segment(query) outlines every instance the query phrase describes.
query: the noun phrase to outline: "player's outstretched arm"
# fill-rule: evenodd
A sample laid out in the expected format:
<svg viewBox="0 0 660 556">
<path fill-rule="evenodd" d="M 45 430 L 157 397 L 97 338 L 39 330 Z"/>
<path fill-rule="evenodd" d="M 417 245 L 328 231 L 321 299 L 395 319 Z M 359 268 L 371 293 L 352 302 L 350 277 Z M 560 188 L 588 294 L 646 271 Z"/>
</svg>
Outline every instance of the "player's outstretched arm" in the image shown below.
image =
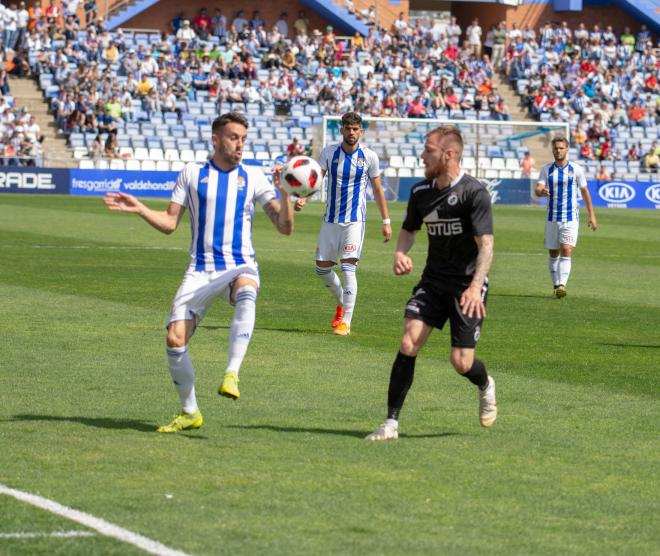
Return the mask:
<svg viewBox="0 0 660 556">
<path fill-rule="evenodd" d="M 585 188 L 581 188 L 581 194 L 586 207 L 588 212 L 588 225 L 594 232 L 598 226 L 594 209 L 591 197 L 588 188 L 584 187 Z"/>
<path fill-rule="evenodd" d="M 414 244 L 416 232 L 412 232 L 402 228 L 397 239 L 397 244 L 394 256 L 393 271 L 396 276 L 408 274 L 413 271 L 413 261 L 407 254 Z"/>
<path fill-rule="evenodd" d="M 382 218 L 382 234 L 384 238 L 384 242 L 388 242 L 392 236 L 392 230 L 389 216 L 387 203 L 381 181 L 380 177 L 376 177 L 371 179 L 374 196 Z"/>
<path fill-rule="evenodd" d="M 132 213 L 136 213 L 152 226 L 163 233 L 169 234 L 175 231 L 182 216 L 186 208 L 176 203 L 170 202 L 165 211 L 157 211 L 149 208 L 132 195 L 120 192 L 118 193 L 107 193 L 102 200 L 109 210 Z"/>
<path fill-rule="evenodd" d="M 482 289 L 485 282 L 492 263 L 494 247 L 494 237 L 491 233 L 474 237 L 478 247 L 478 253 L 473 278 L 471 284 L 463 293 L 460 300 L 460 306 L 463 313 L 469 318 L 482 318 L 486 316 L 486 309 L 482 297 Z"/>
</svg>

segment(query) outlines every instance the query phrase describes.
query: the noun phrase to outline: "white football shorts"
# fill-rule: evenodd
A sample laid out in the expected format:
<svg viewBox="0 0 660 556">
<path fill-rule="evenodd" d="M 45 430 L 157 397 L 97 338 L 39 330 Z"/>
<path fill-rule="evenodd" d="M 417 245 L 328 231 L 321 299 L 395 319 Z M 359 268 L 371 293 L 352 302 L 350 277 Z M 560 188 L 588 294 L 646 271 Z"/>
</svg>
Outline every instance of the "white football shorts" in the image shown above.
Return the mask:
<svg viewBox="0 0 660 556">
<path fill-rule="evenodd" d="M 579 225 L 579 221 L 575 220 L 574 221 L 564 222 L 552 222 L 546 221 L 545 229 L 544 248 L 552 250 L 556 250 L 560 249 L 560 244 L 566 244 L 575 247 L 577 243 Z"/>
<path fill-rule="evenodd" d="M 344 224 L 334 223 L 329 223 L 324 221 L 322 224 L 317 245 L 315 261 L 330 261 L 337 264 L 340 260 L 354 258 L 359 260 L 365 231 L 365 222 L 356 222 Z"/>
<path fill-rule="evenodd" d="M 232 284 L 239 277 L 249 278 L 256 282 L 258 289 L 260 281 L 257 263 L 244 264 L 232 269 L 220 271 L 196 271 L 194 261 L 186 270 L 183 280 L 176 294 L 170 310 L 168 325 L 177 320 L 195 320 L 196 326 L 201 322 L 206 312 L 216 298 L 221 297 L 226 301 L 230 302 Z"/>
</svg>

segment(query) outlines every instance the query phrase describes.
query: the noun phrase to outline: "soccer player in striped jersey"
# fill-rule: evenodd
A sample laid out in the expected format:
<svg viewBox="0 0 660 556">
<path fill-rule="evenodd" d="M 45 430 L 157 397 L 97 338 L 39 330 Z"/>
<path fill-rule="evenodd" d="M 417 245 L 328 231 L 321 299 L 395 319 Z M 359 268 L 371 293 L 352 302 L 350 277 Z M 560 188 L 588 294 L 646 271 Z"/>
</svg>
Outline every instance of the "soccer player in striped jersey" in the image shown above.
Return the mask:
<svg viewBox="0 0 660 556">
<path fill-rule="evenodd" d="M 360 115 L 354 111 L 342 115 L 340 131 L 343 139 L 341 143 L 326 146 L 321 153 L 319 161 L 324 176 L 328 173 L 327 201 L 316 252 L 316 273 L 336 298 L 337 306 L 331 325 L 336 335 L 346 336 L 350 334 L 352 318 L 358 289 L 356 271 L 361 252 L 365 229 L 367 183 L 371 182 L 374 197 L 382 218 L 382 233 L 385 242 L 390 241 L 392 233 L 387 204 L 380 178 L 379 159 L 375 152 L 359 143 L 364 132 Z M 341 262 L 343 284 L 332 267 Z M 297 211 L 301 210 L 307 200 L 299 198 L 294 206 Z"/>
<path fill-rule="evenodd" d="M 254 205 L 258 202 L 281 234 L 291 235 L 294 223 L 293 212 L 287 193 L 280 189 L 280 201 L 276 199 L 275 189 L 259 168 L 240 164 L 247 135 L 248 121 L 240 113 L 227 113 L 215 119 L 212 126 L 213 157 L 204 164 L 190 163 L 179 173 L 168 208 L 163 211 L 152 210 L 130 194 L 109 192 L 103 200 L 110 210 L 136 213 L 157 230 L 169 235 L 176 230 L 185 210 L 189 208 L 192 237 L 190 251 L 191 259 L 171 307 L 167 328 L 167 355 L 170 372 L 181 402 L 182 409 L 169 424 L 159 427 L 157 431 L 167 433 L 200 428 L 203 421 L 195 396 L 195 373 L 188 351 L 189 341 L 213 301 L 220 296 L 235 307 L 230 329 L 227 364 L 219 394 L 234 399 L 239 399 L 238 374 L 254 329 L 256 300 L 260 281 L 251 234 Z M 279 190 L 279 175 L 275 172 L 273 180 Z"/>
<path fill-rule="evenodd" d="M 554 289 L 553 296 L 560 299 L 566 296 L 566 287 L 571 270 L 571 256 L 577 243 L 579 224 L 579 207 L 578 190 L 580 191 L 588 213 L 588 225 L 594 232 L 597 228 L 597 222 L 583 168 L 578 164 L 568 161 L 569 144 L 565 137 L 558 136 L 552 139 L 552 151 L 555 162 L 545 165 L 541 170 L 535 190 L 537 196 L 548 197 L 548 207 L 545 231 L 544 247 L 549 250 L 548 266 Z"/>
</svg>

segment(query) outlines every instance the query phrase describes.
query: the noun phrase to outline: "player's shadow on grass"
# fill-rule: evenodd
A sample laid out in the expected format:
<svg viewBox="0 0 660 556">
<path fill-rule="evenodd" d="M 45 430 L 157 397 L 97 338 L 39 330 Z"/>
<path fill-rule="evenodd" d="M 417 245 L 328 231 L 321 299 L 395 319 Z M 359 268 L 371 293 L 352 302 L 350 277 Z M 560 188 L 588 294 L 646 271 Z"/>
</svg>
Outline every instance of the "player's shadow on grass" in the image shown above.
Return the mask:
<svg viewBox="0 0 660 556">
<path fill-rule="evenodd" d="M 599 345 L 626 348 L 643 348 L 656 349 L 660 349 L 660 344 L 644 344 L 622 343 L 598 342 Z"/>
<path fill-rule="evenodd" d="M 333 435 L 348 436 L 356 438 L 364 439 L 370 431 L 364 430 L 334 429 L 295 427 L 288 427 L 272 425 L 226 425 L 226 428 L 231 428 L 257 430 L 268 430 L 276 432 L 305 433 L 328 434 Z M 445 433 L 427 434 L 405 434 L 400 436 L 406 438 L 434 438 L 459 435 L 454 432 L 443 432 Z"/>
<path fill-rule="evenodd" d="M 155 432 L 156 426 L 152 423 L 131 419 L 99 417 L 61 416 L 20 414 L 22 415 L 14 415 L 10 421 L 37 421 L 78 423 L 88 426 L 99 428 L 124 430 L 129 429 L 141 432 Z"/>
<path fill-rule="evenodd" d="M 326 330 L 317 330 L 306 328 L 279 327 L 255 326 L 255 330 L 262 330 L 269 331 L 290 333 L 319 334 L 326 334 Z M 200 328 L 210 330 L 222 330 L 224 329 L 229 330 L 231 325 L 201 325 L 197 328 Z"/>
<path fill-rule="evenodd" d="M 520 294 L 510 293 L 512 294 L 506 293 L 495 293 L 489 292 L 487 297 L 502 297 L 523 298 L 554 299 L 551 295 L 539 294 Z"/>
</svg>

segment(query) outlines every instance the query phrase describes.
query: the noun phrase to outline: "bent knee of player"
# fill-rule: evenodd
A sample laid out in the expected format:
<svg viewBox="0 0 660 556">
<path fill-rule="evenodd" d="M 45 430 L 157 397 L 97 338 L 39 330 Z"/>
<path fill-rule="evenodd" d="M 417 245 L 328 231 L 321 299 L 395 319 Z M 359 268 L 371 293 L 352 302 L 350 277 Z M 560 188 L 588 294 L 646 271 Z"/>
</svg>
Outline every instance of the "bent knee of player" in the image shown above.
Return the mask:
<svg viewBox="0 0 660 556">
<path fill-rule="evenodd" d="M 474 361 L 474 349 L 458 348 L 452 348 L 450 357 L 450 361 L 455 370 L 460 374 L 464 374 L 472 368 Z"/>
<path fill-rule="evenodd" d="M 422 347 L 424 342 L 416 341 L 411 335 L 405 334 L 402 339 L 400 346 L 400 352 L 404 355 L 412 357 L 416 356 Z"/>
<path fill-rule="evenodd" d="M 179 334 L 174 331 L 171 326 L 166 338 L 166 343 L 168 348 L 178 348 L 186 346 L 186 341 L 185 334 Z"/>
<path fill-rule="evenodd" d="M 167 347 L 172 348 L 178 348 L 186 346 L 194 330 L 194 321 L 174 321 L 168 326 L 168 330 L 166 340 Z"/>
</svg>

